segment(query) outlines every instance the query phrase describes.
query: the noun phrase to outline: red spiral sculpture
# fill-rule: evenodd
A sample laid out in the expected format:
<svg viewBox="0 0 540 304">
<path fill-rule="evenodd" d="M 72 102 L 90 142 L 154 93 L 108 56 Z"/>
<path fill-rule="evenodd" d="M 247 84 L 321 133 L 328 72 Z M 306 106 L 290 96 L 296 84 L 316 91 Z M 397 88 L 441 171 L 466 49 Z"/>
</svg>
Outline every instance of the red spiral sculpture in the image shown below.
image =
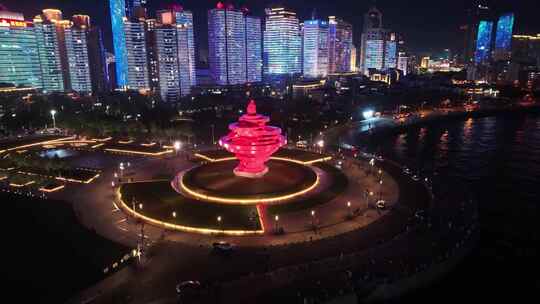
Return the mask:
<svg viewBox="0 0 540 304">
<path fill-rule="evenodd" d="M 268 172 L 268 168 L 265 164 L 273 153 L 286 144 L 286 139 L 281 133 L 281 128 L 266 125 L 270 119 L 266 116 L 257 114 L 255 101 L 252 99 L 247 107 L 247 114 L 240 117 L 238 122 L 229 125 L 230 133 L 219 140 L 219 144 L 228 151 L 234 154 L 240 162 L 238 166 L 234 169 L 234 173 L 238 176 L 253 178 L 261 177 Z"/>
</svg>

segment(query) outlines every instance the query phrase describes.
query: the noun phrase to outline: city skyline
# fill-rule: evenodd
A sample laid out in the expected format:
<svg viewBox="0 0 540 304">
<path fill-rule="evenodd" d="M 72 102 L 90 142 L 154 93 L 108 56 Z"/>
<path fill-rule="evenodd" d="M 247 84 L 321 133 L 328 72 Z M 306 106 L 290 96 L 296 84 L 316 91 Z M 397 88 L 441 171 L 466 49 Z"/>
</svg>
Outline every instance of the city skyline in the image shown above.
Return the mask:
<svg viewBox="0 0 540 304">
<path fill-rule="evenodd" d="M 464 12 L 471 5 L 471 1 L 440 1 L 436 2 L 424 0 L 415 1 L 416 6 L 409 3 L 401 3 L 387 0 L 376 2 L 377 7 L 382 11 L 385 17 L 385 26 L 398 32 L 403 35 L 409 49 L 414 52 L 436 52 L 446 48 L 454 50 L 461 48 L 462 40 L 459 28 L 465 21 Z M 93 24 L 102 27 L 104 32 L 104 41 L 107 51 L 112 52 L 112 39 L 108 1 L 101 1 L 97 4 L 80 1 L 73 1 L 51 0 L 39 1 L 40 5 L 10 0 L 4 0 L 0 2 L 10 10 L 24 13 L 26 19 L 31 19 L 45 8 L 58 8 L 67 16 L 78 14 L 86 14 L 91 16 Z M 320 0 L 312 1 L 309 6 L 305 6 L 301 1 L 294 0 L 280 2 L 287 7 L 296 12 L 301 21 L 311 19 L 314 8 L 319 19 L 325 19 L 329 16 L 334 15 L 353 25 L 354 31 L 354 43 L 358 48 L 361 38 L 361 29 L 363 25 L 363 15 L 371 6 L 373 2 L 358 3 L 342 0 L 338 0 L 331 3 Z M 194 12 L 195 44 L 198 50 L 197 58 L 206 58 L 208 50 L 207 11 L 215 6 L 218 1 L 194 1 L 190 0 L 182 1 L 154 0 L 147 2 L 148 11 L 153 15 L 156 10 L 172 3 L 179 4 Z M 540 32 L 540 25 L 535 22 L 535 6 L 534 1 L 520 0 L 516 1 L 505 1 L 496 4 L 501 14 L 509 10 L 508 6 L 513 5 L 511 10 L 515 15 L 516 21 L 514 33 L 521 34 L 529 34 Z M 249 7 L 253 15 L 263 18 L 265 8 L 271 5 L 276 1 L 247 1 L 233 1 L 238 7 L 245 6 Z M 422 25 L 430 23 L 429 29 Z"/>
</svg>

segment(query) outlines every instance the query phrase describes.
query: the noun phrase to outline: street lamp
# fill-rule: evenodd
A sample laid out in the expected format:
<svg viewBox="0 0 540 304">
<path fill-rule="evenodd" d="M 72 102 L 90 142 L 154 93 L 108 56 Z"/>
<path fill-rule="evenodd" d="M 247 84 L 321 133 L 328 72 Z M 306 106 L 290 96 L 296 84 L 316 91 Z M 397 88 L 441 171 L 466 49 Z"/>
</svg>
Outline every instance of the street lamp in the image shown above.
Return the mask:
<svg viewBox="0 0 540 304">
<path fill-rule="evenodd" d="M 50 111 L 51 117 L 52 115 L 53 124 L 53 128 L 56 129 L 55 114 L 56 116 L 57 111 L 53 109 L 53 110 Z"/>
<path fill-rule="evenodd" d="M 172 217 L 175 218 L 177 217 L 177 215 L 175 211 L 172 212 Z"/>
<path fill-rule="evenodd" d="M 318 141 L 317 144 L 318 145 L 320 149 L 320 153 L 322 153 L 324 146 L 324 139 L 323 141 L 322 139 Z"/>
<path fill-rule="evenodd" d="M 379 200 L 382 200 L 382 186 L 383 182 L 382 177 L 379 181 L 379 186 L 380 184 L 379 191 Z"/>
<path fill-rule="evenodd" d="M 279 215 L 275 215 L 274 220 L 275 218 L 275 229 L 276 233 L 278 232 L 279 228 L 278 224 L 279 220 Z"/>
<path fill-rule="evenodd" d="M 352 216 L 351 202 L 349 200 L 347 203 L 348 212 L 349 216 L 353 217 Z"/>
<path fill-rule="evenodd" d="M 181 148 L 181 142 L 179 141 L 175 141 L 173 145 L 174 149 L 176 153 L 177 156 L 178 154 L 178 153 Z"/>
<path fill-rule="evenodd" d="M 315 210 L 311 210 L 312 224 L 313 227 L 315 227 L 315 214 L 316 214 Z"/>
<path fill-rule="evenodd" d="M 221 230 L 223 230 L 222 222 L 222 218 L 221 216 L 217 216 L 218 225 L 220 226 Z"/>
<path fill-rule="evenodd" d="M 143 205 L 141 202 L 139 205 L 139 210 L 142 210 L 143 209 Z"/>
</svg>

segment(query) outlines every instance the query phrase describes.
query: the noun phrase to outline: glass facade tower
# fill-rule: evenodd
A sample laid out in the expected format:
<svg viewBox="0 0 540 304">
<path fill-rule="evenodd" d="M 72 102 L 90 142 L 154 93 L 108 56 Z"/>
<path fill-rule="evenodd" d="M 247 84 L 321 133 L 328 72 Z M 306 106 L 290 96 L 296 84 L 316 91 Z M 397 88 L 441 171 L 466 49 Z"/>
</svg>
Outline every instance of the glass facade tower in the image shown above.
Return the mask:
<svg viewBox="0 0 540 304">
<path fill-rule="evenodd" d="M 76 92 L 86 94 L 92 92 L 92 84 L 90 74 L 90 70 L 88 48 L 88 28 L 84 25 L 74 25 L 65 29 L 65 39 L 71 89 Z"/>
<path fill-rule="evenodd" d="M 329 29 L 327 21 L 313 20 L 309 20 L 304 22 L 303 49 L 303 73 L 305 77 L 311 78 L 326 77 L 328 73 L 328 33 Z"/>
<path fill-rule="evenodd" d="M 302 39 L 300 30 L 299 21 L 295 13 L 284 8 L 271 8 L 266 10 L 266 20 L 263 41 L 263 58 L 265 74 L 272 75 L 297 74 L 302 72 Z"/>
<path fill-rule="evenodd" d="M 127 53 L 127 84 L 126 88 L 132 90 L 149 90 L 150 86 L 149 80 L 148 61 L 146 49 L 145 26 L 144 22 L 138 21 L 125 21 L 124 24 L 125 42 L 126 42 L 125 46 Z"/>
<path fill-rule="evenodd" d="M 511 46 L 512 38 L 514 23 L 514 14 L 512 13 L 501 15 L 498 21 L 497 26 L 495 41 L 495 55 L 496 59 L 502 60 L 506 60 L 510 58 L 511 52 Z"/>
<path fill-rule="evenodd" d="M 246 83 L 246 20 L 243 12 L 239 10 L 235 10 L 231 5 L 226 8 L 222 5 L 218 5 L 218 7 L 208 12 L 209 49 L 209 61 L 211 73 L 214 80 L 218 85 L 234 85 Z"/>
<path fill-rule="evenodd" d="M 34 20 L 34 28 L 35 30 L 42 76 L 42 88 L 45 93 L 50 92 L 64 92 L 64 82 L 63 78 L 60 53 L 56 25 L 49 21 L 45 21 L 38 15 Z"/>
<path fill-rule="evenodd" d="M 124 88 L 128 86 L 128 64 L 126 44 L 126 35 L 124 27 L 124 22 L 126 20 L 126 5 L 125 0 L 109 0 L 111 21 L 112 29 L 113 43 L 115 59 L 116 81 L 118 88 Z"/>
<path fill-rule="evenodd" d="M 475 63 L 479 64 L 481 63 L 485 63 L 490 57 L 492 39 L 493 25 L 493 21 L 480 21 L 478 28 L 478 32 L 476 49 L 475 56 Z"/>
<path fill-rule="evenodd" d="M 246 16 L 246 58 L 247 78 L 247 82 L 258 82 L 262 81 L 262 70 L 263 66 L 262 61 L 262 40 L 261 19 L 257 17 L 250 16 Z"/>
<path fill-rule="evenodd" d="M 0 83 L 12 84 L 16 86 L 31 87 L 38 89 L 42 87 L 42 82 L 41 73 L 38 50 L 36 43 L 36 37 L 32 23 L 24 21 L 22 14 L 14 13 L 0 10 Z"/>
<path fill-rule="evenodd" d="M 329 17 L 329 73 L 343 73 L 352 71 L 351 64 L 350 65 L 353 46 L 353 32 L 352 25 L 344 21 L 333 16 Z"/>
</svg>

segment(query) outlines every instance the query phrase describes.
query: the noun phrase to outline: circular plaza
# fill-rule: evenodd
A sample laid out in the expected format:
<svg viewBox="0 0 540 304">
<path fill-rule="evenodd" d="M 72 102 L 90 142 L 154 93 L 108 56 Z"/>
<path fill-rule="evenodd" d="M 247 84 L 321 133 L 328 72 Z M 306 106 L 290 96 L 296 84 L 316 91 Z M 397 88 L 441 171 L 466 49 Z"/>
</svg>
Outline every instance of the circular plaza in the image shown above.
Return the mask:
<svg viewBox="0 0 540 304">
<path fill-rule="evenodd" d="M 236 243 L 245 242 L 255 245 L 259 241 L 266 244 L 270 237 L 274 243 L 313 240 L 313 231 L 320 238 L 342 234 L 367 225 L 381 217 L 398 201 L 399 189 L 393 177 L 382 169 L 375 166 L 374 160 L 359 160 L 317 152 L 288 148 L 279 128 L 266 126 L 267 118 L 257 113 L 253 101 L 248 107 L 247 114 L 241 117 L 239 122 L 230 125 L 231 133 L 221 139 L 220 144 L 223 149 L 195 152 L 196 164 L 181 169 L 170 179 L 148 179 L 123 183 L 115 188 L 115 199 L 119 207 L 127 214 L 146 224 L 172 233 L 167 237 L 172 240 L 183 240 L 190 239 L 189 235 L 207 236 L 223 238 L 235 238 Z"/>
</svg>

